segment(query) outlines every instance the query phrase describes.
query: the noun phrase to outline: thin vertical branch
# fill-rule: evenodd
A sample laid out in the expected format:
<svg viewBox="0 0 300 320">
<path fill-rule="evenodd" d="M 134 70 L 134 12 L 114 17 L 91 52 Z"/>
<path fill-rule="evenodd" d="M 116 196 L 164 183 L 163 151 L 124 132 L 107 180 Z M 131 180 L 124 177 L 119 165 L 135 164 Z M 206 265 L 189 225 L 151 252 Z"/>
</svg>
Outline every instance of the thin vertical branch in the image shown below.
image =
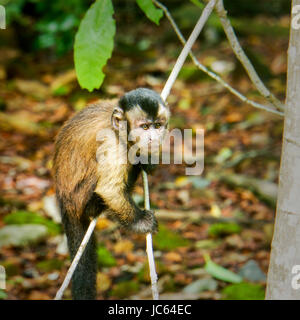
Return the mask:
<svg viewBox="0 0 300 320">
<path fill-rule="evenodd" d="M 177 60 L 167 81 L 161 93 L 162 100 L 166 100 L 175 81 L 190 51 L 194 43 L 198 37 L 203 27 L 211 13 L 214 7 L 216 0 L 211 0 L 204 9 L 197 23 L 188 40 L 182 50 Z M 153 252 L 152 237 L 151 233 L 148 233 L 146 237 L 147 251 L 150 273 L 151 282 L 153 299 L 158 301 L 159 295 L 157 285 L 157 274 L 155 268 L 155 264 Z M 145 209 L 150 210 L 149 188 L 148 183 L 147 173 L 144 171 L 142 171 L 144 189 Z"/>
<path fill-rule="evenodd" d="M 148 258 L 149 268 L 150 273 L 151 285 L 153 300 L 159 300 L 159 294 L 157 284 L 157 279 L 158 279 L 156 271 L 154 256 L 153 251 L 152 239 L 152 235 L 153 234 L 149 233 L 146 236 L 146 250 Z M 146 210 L 150 210 L 149 188 L 148 183 L 148 179 L 147 174 L 143 169 L 142 173 L 144 190 L 144 205 Z"/>
<path fill-rule="evenodd" d="M 211 13 L 215 5 L 216 1 L 217 0 L 211 0 L 204 9 L 196 25 L 184 47 L 181 52 L 163 89 L 161 93 L 162 100 L 166 100 L 175 81 L 194 43 L 198 37 L 205 24 Z"/>
</svg>

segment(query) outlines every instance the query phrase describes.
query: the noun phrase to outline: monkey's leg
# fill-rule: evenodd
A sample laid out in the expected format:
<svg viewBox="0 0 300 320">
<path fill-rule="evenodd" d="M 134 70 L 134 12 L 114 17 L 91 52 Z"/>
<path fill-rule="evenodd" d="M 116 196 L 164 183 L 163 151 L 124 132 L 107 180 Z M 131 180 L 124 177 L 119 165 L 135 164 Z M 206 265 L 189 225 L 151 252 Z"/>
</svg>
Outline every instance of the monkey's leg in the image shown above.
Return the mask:
<svg viewBox="0 0 300 320">
<path fill-rule="evenodd" d="M 96 246 L 95 236 L 92 235 L 87 245 L 81 258 L 73 275 L 72 282 L 72 298 L 76 300 L 83 300 L 96 299 L 96 279 L 97 269 Z M 62 215 L 65 232 L 67 236 L 69 250 L 70 250 L 71 259 L 73 260 L 89 225 L 89 219 L 87 218 L 79 220 L 74 217 L 70 217 L 66 214 Z"/>
</svg>

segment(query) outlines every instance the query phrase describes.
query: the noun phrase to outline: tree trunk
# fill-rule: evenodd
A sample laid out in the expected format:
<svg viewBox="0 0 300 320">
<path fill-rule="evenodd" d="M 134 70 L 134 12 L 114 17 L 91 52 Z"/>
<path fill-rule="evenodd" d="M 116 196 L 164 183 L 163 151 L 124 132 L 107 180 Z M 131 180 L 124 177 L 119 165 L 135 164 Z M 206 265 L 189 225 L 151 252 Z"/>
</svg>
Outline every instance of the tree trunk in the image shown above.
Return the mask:
<svg viewBox="0 0 300 320">
<path fill-rule="evenodd" d="M 297 11 L 295 6 L 300 5 L 300 0 L 292 0 L 293 13 L 291 17 L 293 19 L 290 30 L 290 39 L 288 53 L 287 94 L 286 99 L 282 154 L 280 171 L 276 218 L 268 276 L 266 298 L 271 300 L 276 299 L 300 299 L 300 284 L 297 283 L 297 279 L 300 278 L 300 29 L 298 25 Z"/>
</svg>

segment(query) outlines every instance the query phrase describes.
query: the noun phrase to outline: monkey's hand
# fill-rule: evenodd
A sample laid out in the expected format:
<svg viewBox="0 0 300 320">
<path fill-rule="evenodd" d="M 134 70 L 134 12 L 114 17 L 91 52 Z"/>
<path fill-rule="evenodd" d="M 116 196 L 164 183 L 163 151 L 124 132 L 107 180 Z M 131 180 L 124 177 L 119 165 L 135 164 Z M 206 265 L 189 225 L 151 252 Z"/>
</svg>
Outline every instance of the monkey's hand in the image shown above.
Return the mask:
<svg viewBox="0 0 300 320">
<path fill-rule="evenodd" d="M 158 224 L 155 216 L 153 211 L 147 210 L 140 210 L 136 216 L 133 222 L 133 223 L 128 226 L 128 229 L 136 233 L 143 233 L 141 234 L 150 233 L 156 233 L 158 230 Z"/>
</svg>

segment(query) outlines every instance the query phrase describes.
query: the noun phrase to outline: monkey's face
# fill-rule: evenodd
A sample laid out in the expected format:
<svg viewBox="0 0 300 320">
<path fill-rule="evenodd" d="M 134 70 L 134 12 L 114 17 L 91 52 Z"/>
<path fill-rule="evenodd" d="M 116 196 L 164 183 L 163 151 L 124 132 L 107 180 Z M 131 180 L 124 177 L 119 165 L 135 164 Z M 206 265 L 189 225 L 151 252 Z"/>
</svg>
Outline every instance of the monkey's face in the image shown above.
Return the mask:
<svg viewBox="0 0 300 320">
<path fill-rule="evenodd" d="M 114 112 L 112 118 L 112 123 L 114 128 L 120 131 L 122 127 L 121 121 L 126 121 L 128 137 L 128 144 L 130 147 L 134 146 L 137 150 L 137 154 L 143 155 L 147 156 L 151 154 L 159 154 L 161 145 L 167 131 L 169 116 L 169 110 L 158 94 L 151 90 L 142 88 L 140 89 L 134 90 L 126 94 L 120 101 L 120 107 L 117 107 Z"/>
<path fill-rule="evenodd" d="M 136 108 L 128 112 L 127 117 L 129 127 L 128 141 L 130 145 L 134 144 L 139 150 L 138 152 L 141 154 L 148 155 L 152 153 L 156 154 L 160 152 L 160 147 L 165 136 L 167 129 L 167 119 L 165 115 L 162 115 L 156 118 L 152 118 L 144 114 L 144 112 L 137 106 Z"/>
</svg>

